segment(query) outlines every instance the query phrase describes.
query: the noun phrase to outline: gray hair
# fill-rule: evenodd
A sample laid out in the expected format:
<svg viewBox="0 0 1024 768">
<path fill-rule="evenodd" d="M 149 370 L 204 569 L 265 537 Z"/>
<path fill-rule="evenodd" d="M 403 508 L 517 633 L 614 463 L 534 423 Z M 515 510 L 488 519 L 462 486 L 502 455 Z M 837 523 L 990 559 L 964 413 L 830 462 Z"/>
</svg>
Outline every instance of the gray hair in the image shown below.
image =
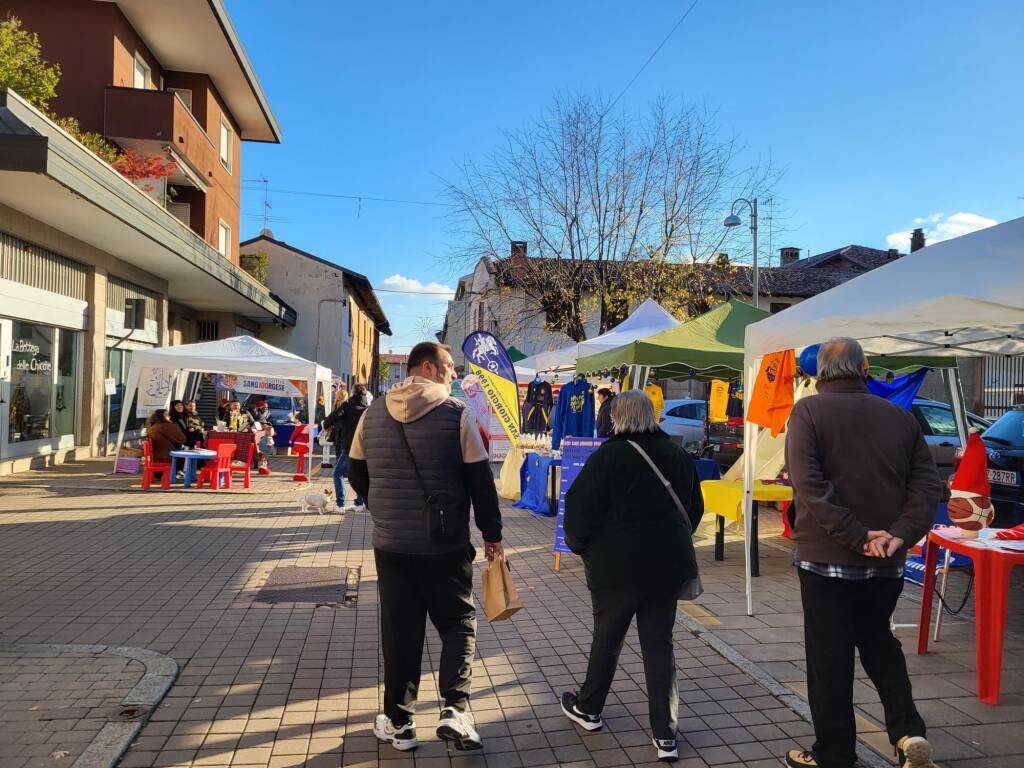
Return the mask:
<svg viewBox="0 0 1024 768">
<path fill-rule="evenodd" d="M 839 380 L 863 380 L 864 374 L 865 355 L 861 346 L 857 340 L 846 337 L 835 337 L 820 346 L 817 359 L 818 365 L 818 381 L 822 383 Z"/>
<path fill-rule="evenodd" d="M 611 408 L 611 416 L 615 434 L 653 432 L 657 431 L 658 426 L 651 399 L 641 390 L 628 390 L 613 398 Z"/>
</svg>

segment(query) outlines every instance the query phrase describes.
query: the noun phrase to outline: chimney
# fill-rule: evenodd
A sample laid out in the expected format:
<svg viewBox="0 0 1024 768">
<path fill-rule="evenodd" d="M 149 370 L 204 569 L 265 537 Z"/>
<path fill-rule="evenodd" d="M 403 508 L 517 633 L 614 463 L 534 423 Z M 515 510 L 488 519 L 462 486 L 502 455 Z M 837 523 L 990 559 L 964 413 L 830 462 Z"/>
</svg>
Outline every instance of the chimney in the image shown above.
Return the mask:
<svg viewBox="0 0 1024 768">
<path fill-rule="evenodd" d="M 274 239 L 274 234 L 272 230 L 268 228 L 263 228 L 260 233 L 260 236 L 265 237 L 269 239 Z"/>
<path fill-rule="evenodd" d="M 527 256 L 527 241 L 511 241 L 511 252 L 510 254 L 511 258 L 521 258 L 525 259 Z"/>
<path fill-rule="evenodd" d="M 899 258 L 900 256 L 899 250 L 896 248 L 889 248 L 887 252 L 887 257 L 889 261 L 893 261 Z"/>
<path fill-rule="evenodd" d="M 911 238 L 910 251 L 912 253 L 925 247 L 925 238 L 922 228 L 914 228 Z"/>
<path fill-rule="evenodd" d="M 790 266 L 800 259 L 800 249 L 795 247 L 784 247 L 779 249 L 780 253 L 780 266 L 785 267 Z"/>
</svg>

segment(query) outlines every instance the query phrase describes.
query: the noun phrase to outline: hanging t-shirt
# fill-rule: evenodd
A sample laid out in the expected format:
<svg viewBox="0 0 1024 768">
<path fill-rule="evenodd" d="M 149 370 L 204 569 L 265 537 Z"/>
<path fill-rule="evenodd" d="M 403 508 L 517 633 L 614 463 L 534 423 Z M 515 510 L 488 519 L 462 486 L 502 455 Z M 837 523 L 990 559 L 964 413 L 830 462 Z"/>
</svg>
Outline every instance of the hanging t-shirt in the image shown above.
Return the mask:
<svg viewBox="0 0 1024 768">
<path fill-rule="evenodd" d="M 795 375 L 796 363 L 794 349 L 765 355 L 752 392 L 749 396 L 746 417 L 749 421 L 770 429 L 773 437 L 784 431 L 794 403 L 793 383 Z"/>
<path fill-rule="evenodd" d="M 654 407 L 654 411 L 656 418 L 660 416 L 664 407 L 664 397 L 662 388 L 654 383 L 650 383 L 643 389 L 651 400 Z"/>
<path fill-rule="evenodd" d="M 522 416 L 523 432 L 528 433 L 543 433 L 548 431 L 550 427 L 550 414 L 553 402 L 552 387 L 548 382 L 535 380 L 528 385 L 526 397 L 522 407 Z"/>
<path fill-rule="evenodd" d="M 730 388 L 729 382 L 722 380 L 713 380 L 710 387 L 709 408 L 709 420 L 712 422 L 724 422 L 728 420 L 727 412 Z"/>
<path fill-rule="evenodd" d="M 929 369 L 921 368 L 919 370 L 888 383 L 872 378 L 867 379 L 866 384 L 869 391 L 894 403 L 909 411 L 923 384 Z"/>
<path fill-rule="evenodd" d="M 551 418 L 552 432 L 551 438 L 552 450 L 558 450 L 562 437 L 569 436 L 593 437 L 596 418 L 594 400 L 590 385 L 586 380 L 575 379 L 562 387 Z"/>
</svg>

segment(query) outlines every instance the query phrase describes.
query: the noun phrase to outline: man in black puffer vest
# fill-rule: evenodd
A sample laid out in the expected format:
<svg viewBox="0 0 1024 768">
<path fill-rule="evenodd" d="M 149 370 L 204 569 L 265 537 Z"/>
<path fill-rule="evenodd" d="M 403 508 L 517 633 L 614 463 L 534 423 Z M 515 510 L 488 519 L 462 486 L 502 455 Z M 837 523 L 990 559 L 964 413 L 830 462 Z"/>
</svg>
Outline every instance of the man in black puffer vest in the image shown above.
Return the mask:
<svg viewBox="0 0 1024 768">
<path fill-rule="evenodd" d="M 443 641 L 438 682 L 444 703 L 436 734 L 460 749 L 479 749 L 482 745 L 468 706 L 475 641 L 476 623 L 472 591 L 475 551 L 470 542 L 470 505 L 484 541 L 485 555 L 490 560 L 502 554 L 502 527 L 498 500 L 487 453 L 471 412 L 449 394 L 456 374 L 449 346 L 424 341 L 413 348 L 408 359 L 409 377 L 371 405 L 360 420 L 349 454 L 349 482 L 366 502 L 373 521 L 373 545 L 377 572 L 385 678 L 384 712 L 375 719 L 374 734 L 403 752 L 418 747 L 413 716 L 418 693 L 426 618 L 428 614 Z"/>
</svg>

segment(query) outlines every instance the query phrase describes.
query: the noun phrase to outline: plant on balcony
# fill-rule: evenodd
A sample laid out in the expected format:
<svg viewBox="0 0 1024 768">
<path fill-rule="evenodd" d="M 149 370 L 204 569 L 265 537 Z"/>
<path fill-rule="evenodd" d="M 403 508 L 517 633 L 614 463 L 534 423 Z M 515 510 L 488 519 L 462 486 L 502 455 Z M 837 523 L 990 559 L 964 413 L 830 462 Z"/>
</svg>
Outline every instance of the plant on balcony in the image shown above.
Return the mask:
<svg viewBox="0 0 1024 768">
<path fill-rule="evenodd" d="M 50 116 L 66 132 L 107 163 L 112 165 L 120 159 L 122 155 L 121 149 L 108 141 L 99 133 L 83 131 L 77 119 L 71 116 L 58 118 L 54 115 Z"/>
<path fill-rule="evenodd" d="M 56 88 L 61 75 L 59 64 L 48 64 L 41 56 L 41 45 L 37 34 L 21 29 L 21 19 L 9 14 L 0 24 L 0 88 L 10 88 L 41 110 L 46 111 L 50 100 L 56 96 Z"/>
<path fill-rule="evenodd" d="M 111 164 L 116 170 L 128 179 L 134 182 L 145 181 L 154 181 L 169 177 L 177 173 L 178 167 L 176 162 L 161 155 L 144 156 L 131 149 L 125 149 L 119 158 Z M 148 193 L 154 190 L 153 184 L 145 183 L 139 185 L 142 190 Z"/>
<path fill-rule="evenodd" d="M 266 285 L 266 281 L 268 272 L 269 258 L 266 252 L 261 250 L 255 254 L 242 254 L 240 257 L 240 267 L 261 284 Z"/>
</svg>

